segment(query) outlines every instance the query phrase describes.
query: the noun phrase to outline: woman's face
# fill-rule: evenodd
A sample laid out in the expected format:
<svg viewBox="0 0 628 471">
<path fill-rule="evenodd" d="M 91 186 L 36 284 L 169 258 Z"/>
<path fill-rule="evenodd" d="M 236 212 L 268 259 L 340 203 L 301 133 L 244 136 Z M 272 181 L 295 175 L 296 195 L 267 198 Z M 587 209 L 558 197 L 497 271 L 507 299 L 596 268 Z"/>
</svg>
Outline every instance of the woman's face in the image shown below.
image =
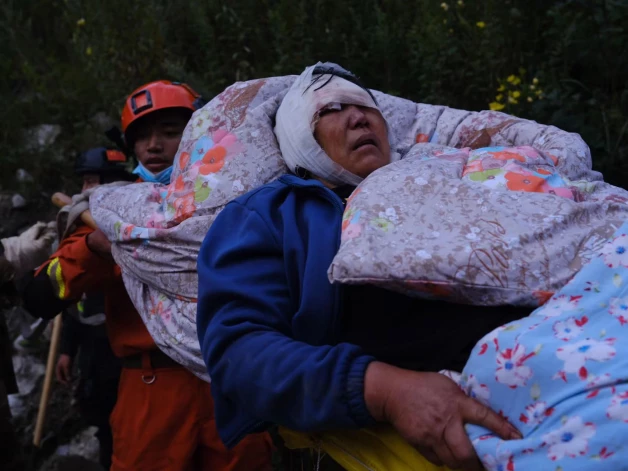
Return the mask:
<svg viewBox="0 0 628 471">
<path fill-rule="evenodd" d="M 346 170 L 360 177 L 365 178 L 377 169 L 390 163 L 390 146 L 388 140 L 386 122 L 377 109 L 353 105 L 336 105 L 319 111 L 319 119 L 315 128 L 314 136 L 319 144 L 330 158 Z"/>
</svg>

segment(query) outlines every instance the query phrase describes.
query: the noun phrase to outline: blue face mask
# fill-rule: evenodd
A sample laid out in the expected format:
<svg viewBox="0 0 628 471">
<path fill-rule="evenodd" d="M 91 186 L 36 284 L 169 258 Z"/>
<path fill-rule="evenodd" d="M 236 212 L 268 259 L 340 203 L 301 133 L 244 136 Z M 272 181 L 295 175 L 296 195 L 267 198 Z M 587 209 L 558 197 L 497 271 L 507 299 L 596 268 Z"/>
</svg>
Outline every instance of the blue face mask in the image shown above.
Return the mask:
<svg viewBox="0 0 628 471">
<path fill-rule="evenodd" d="M 133 171 L 133 173 L 138 175 L 146 182 L 166 184 L 170 184 L 171 175 L 173 170 L 173 166 L 171 166 L 157 174 L 152 173 L 141 164 L 139 164 Z"/>
</svg>

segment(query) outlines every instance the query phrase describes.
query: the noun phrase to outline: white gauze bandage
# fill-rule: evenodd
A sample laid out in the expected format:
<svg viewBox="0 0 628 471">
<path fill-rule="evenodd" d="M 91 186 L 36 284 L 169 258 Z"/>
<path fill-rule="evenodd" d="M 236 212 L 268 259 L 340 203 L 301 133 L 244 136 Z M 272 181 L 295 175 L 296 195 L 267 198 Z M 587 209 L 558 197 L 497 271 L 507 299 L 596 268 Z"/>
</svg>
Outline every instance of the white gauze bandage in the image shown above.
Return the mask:
<svg viewBox="0 0 628 471">
<path fill-rule="evenodd" d="M 277 112 L 275 131 L 283 158 L 292 173 L 299 167 L 308 170 L 314 175 L 336 185 L 348 184 L 356 186 L 364 179 L 344 169 L 330 158 L 314 138 L 314 129 L 319 111 L 323 108 L 337 104 L 354 105 L 372 108 L 379 110 L 378 106 L 368 92 L 357 85 L 342 78 L 331 75 L 324 75 L 311 87 L 315 67 L 335 68 L 344 73 L 348 72 L 335 64 L 320 63 L 307 68 L 296 80 L 284 98 Z M 394 151 L 391 129 L 387 128 L 391 151 L 391 161 L 397 160 L 398 156 Z M 327 84 L 319 88 L 329 80 Z"/>
</svg>

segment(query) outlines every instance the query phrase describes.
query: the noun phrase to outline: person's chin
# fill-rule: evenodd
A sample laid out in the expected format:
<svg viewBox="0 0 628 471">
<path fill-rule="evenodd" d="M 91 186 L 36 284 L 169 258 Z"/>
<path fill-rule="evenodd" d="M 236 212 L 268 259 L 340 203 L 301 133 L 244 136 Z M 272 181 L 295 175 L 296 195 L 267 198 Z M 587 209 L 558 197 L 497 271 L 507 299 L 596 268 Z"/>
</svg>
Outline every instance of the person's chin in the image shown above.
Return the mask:
<svg viewBox="0 0 628 471">
<path fill-rule="evenodd" d="M 367 156 L 363 156 L 360 162 L 358 171 L 353 173 L 361 177 L 365 178 L 375 171 L 381 168 L 390 163 L 390 159 L 385 159 L 379 152 L 376 154 L 371 154 Z"/>
<path fill-rule="evenodd" d="M 166 164 L 161 164 L 159 165 L 145 165 L 146 168 L 151 172 L 155 174 L 157 174 L 165 170 L 170 166 Z"/>
</svg>

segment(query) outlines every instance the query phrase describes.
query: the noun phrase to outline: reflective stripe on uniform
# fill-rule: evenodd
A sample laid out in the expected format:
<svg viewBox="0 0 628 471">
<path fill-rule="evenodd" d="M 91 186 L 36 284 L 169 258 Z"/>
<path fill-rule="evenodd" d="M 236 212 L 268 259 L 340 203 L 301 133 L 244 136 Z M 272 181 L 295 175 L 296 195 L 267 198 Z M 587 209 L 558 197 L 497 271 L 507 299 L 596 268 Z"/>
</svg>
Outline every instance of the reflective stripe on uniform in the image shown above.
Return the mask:
<svg viewBox="0 0 628 471">
<path fill-rule="evenodd" d="M 53 286 L 53 289 L 56 291 L 57 295 L 60 299 L 64 299 L 66 295 L 66 289 L 63 277 L 62 269 L 60 261 L 58 257 L 55 257 L 49 264 L 46 272 Z"/>
</svg>

